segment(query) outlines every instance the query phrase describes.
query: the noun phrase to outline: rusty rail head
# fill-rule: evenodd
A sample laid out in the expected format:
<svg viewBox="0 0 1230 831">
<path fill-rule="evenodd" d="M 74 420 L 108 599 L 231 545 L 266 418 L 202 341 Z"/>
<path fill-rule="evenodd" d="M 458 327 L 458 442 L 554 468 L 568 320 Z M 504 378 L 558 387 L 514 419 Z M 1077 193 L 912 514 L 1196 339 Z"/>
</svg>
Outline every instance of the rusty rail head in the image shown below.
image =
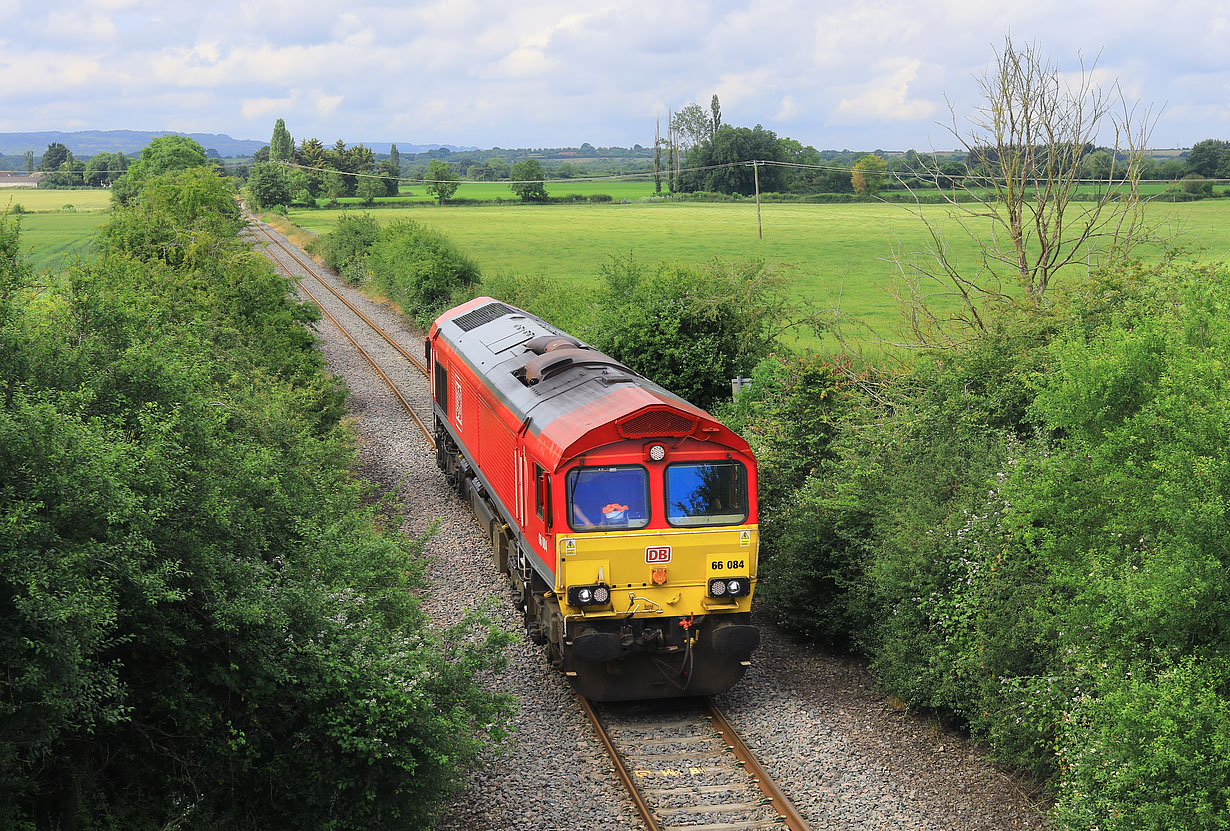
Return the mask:
<svg viewBox="0 0 1230 831">
<path fill-rule="evenodd" d="M 759 764 L 752 753 L 720 711 L 711 698 L 705 698 L 706 706 L 711 716 L 713 725 L 722 735 L 732 749 L 737 759 L 743 764 L 744 768 L 756 781 L 759 787 L 791 831 L 809 831 L 809 827 L 773 780 Z"/>
<path fill-rule="evenodd" d="M 648 831 L 659 831 L 659 827 L 648 806 L 641 797 L 620 757 L 607 734 L 606 730 L 599 717 L 588 700 L 583 696 L 577 693 L 577 698 L 583 711 L 593 726 L 615 768 L 616 772 L 624 786 L 630 795 Z"/>
</svg>

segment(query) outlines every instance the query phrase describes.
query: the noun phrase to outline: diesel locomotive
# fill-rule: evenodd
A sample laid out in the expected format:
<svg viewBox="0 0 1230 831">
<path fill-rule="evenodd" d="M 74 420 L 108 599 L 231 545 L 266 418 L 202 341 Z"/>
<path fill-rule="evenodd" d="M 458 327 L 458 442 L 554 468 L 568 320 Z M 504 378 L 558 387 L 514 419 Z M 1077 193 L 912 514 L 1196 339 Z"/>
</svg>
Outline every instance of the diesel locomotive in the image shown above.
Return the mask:
<svg viewBox="0 0 1230 831">
<path fill-rule="evenodd" d="M 485 296 L 445 312 L 433 324 L 424 343 L 434 404 L 437 462 L 458 494 L 467 500 L 490 538 L 495 566 L 507 573 L 530 639 L 547 647 L 549 658 L 589 699 L 607 701 L 717 694 L 739 681 L 759 643 L 759 630 L 750 623 L 750 605 L 757 578 L 756 462 L 746 442 L 705 412 L 535 316 Z"/>
</svg>

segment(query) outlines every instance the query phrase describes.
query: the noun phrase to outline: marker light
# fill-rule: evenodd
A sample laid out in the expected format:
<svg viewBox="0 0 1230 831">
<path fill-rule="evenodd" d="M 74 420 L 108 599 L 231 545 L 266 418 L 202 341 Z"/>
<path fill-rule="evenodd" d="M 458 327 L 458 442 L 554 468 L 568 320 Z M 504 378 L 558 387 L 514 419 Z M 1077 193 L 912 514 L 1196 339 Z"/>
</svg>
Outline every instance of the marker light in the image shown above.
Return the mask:
<svg viewBox="0 0 1230 831">
<path fill-rule="evenodd" d="M 598 585 L 570 586 L 567 591 L 567 601 L 569 605 L 584 607 L 594 605 L 607 605 L 611 600 L 610 588 L 604 584 L 596 584 Z"/>
<path fill-rule="evenodd" d="M 709 592 L 711 596 L 718 597 L 725 596 L 727 589 L 726 581 L 720 579 L 710 581 L 709 588 Z"/>
<path fill-rule="evenodd" d="M 652 461 L 658 462 L 663 461 L 666 457 L 667 452 L 665 446 L 661 444 L 654 444 L 648 447 L 648 458 Z"/>
</svg>

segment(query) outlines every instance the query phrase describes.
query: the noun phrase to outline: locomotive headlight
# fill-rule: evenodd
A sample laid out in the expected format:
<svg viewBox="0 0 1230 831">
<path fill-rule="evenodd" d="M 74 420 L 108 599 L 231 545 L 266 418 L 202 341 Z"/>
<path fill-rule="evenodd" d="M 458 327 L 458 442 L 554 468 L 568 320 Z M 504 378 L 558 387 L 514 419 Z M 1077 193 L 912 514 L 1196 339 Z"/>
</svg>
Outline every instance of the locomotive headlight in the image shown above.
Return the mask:
<svg viewBox="0 0 1230 831">
<path fill-rule="evenodd" d="M 722 579 L 711 580 L 709 586 L 709 592 L 711 596 L 718 597 L 725 596 L 727 589 L 726 581 Z"/>
<path fill-rule="evenodd" d="M 594 597 L 593 592 L 589 587 L 583 587 L 577 591 L 577 600 L 582 604 L 587 604 L 593 601 Z"/>
<path fill-rule="evenodd" d="M 738 596 L 742 594 L 743 585 L 741 580 L 733 579 L 728 581 L 727 586 L 728 591 L 731 596 Z"/>
<path fill-rule="evenodd" d="M 610 596 L 609 589 L 603 585 L 599 585 L 594 588 L 592 595 L 593 603 L 601 605 L 609 602 Z"/>
<path fill-rule="evenodd" d="M 654 444 L 649 446 L 647 453 L 648 457 L 651 461 L 658 462 L 663 461 L 666 457 L 667 451 L 665 445 L 659 444 Z"/>
</svg>

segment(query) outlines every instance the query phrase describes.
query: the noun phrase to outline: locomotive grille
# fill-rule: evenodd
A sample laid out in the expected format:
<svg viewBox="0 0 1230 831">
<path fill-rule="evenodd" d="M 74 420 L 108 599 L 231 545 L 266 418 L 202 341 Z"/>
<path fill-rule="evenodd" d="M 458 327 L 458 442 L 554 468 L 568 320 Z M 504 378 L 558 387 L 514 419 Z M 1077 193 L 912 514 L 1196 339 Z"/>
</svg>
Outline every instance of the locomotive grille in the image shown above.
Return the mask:
<svg viewBox="0 0 1230 831">
<path fill-rule="evenodd" d="M 627 438 L 639 438 L 652 436 L 685 435 L 692 432 L 695 426 L 695 420 L 682 415 L 666 411 L 652 411 L 635 417 L 619 425 L 620 432 Z"/>
<path fill-rule="evenodd" d="M 457 317 L 452 322 L 464 331 L 468 332 L 514 311 L 511 307 L 499 302 L 492 302 Z"/>
</svg>

